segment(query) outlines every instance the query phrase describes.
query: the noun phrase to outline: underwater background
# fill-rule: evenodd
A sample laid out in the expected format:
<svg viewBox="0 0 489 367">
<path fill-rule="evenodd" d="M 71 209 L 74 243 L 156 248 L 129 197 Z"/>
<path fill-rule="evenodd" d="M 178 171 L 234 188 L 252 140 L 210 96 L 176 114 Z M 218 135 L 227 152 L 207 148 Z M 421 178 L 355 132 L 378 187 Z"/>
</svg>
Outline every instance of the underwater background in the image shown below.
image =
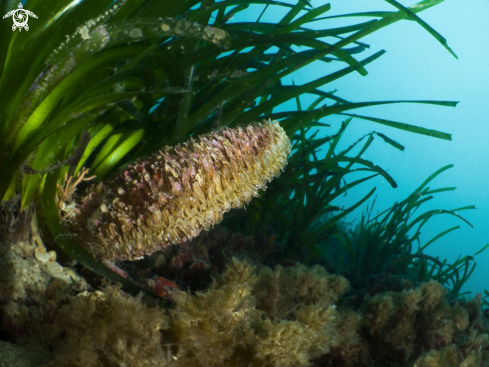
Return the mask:
<svg viewBox="0 0 489 367">
<path fill-rule="evenodd" d="M 481 247 L 489 242 L 489 233 L 486 229 L 489 216 L 487 161 L 483 158 L 489 154 L 489 147 L 484 133 L 487 129 L 487 88 L 486 83 L 489 79 L 489 62 L 480 52 L 489 46 L 488 27 L 484 17 L 489 13 L 489 2 L 480 0 L 464 2 L 449 0 L 440 4 L 438 10 L 428 9 L 422 18 L 442 34 L 459 58 L 455 59 L 431 38 L 422 36 L 423 30 L 409 22 L 395 24 L 392 28 L 371 35 L 372 43 L 386 49 L 387 53 L 369 68 L 369 76 L 362 78 L 356 75 L 347 76 L 338 83 L 333 84 L 345 98 L 352 100 L 429 99 L 460 101 L 456 108 L 441 108 L 419 105 L 393 105 L 368 108 L 368 115 L 405 121 L 410 120 L 424 126 L 452 133 L 451 142 L 416 135 L 404 136 L 402 132 L 380 127 L 379 130 L 389 134 L 392 138 L 406 144 L 406 150 L 402 153 L 380 144 L 365 154 L 368 158 L 389 169 L 389 173 L 403 182 L 397 189 L 392 189 L 384 182 L 376 182 L 380 191 L 377 202 L 379 209 L 388 207 L 390 203 L 401 200 L 417 186 L 423 178 L 444 165 L 451 163 L 455 166 L 436 179 L 442 186 L 457 186 L 457 191 L 439 197 L 433 206 L 443 202 L 443 208 L 455 208 L 473 203 L 478 209 L 463 213 L 475 228 L 464 225 L 458 230 L 429 246 L 426 253 L 454 261 L 461 254 L 475 254 Z M 474 294 L 486 288 L 489 265 L 489 253 L 482 253 L 476 257 L 477 267 L 463 289 Z M 430 238 L 442 229 L 455 225 L 455 218 L 434 218 L 432 223 L 424 229 L 422 237 Z M 357 120 L 354 127 L 356 135 L 368 131 L 367 124 Z M 348 1 L 337 4 L 334 11 L 357 4 L 362 2 Z M 381 1 L 368 1 L 377 5 L 386 9 L 388 5 Z"/>
<path fill-rule="evenodd" d="M 489 63 L 483 56 L 488 44 L 487 1 L 313 0 L 54 0 L 50 3 L 0 1 L 0 133 L 0 366 L 87 367 L 192 366 L 483 367 L 489 365 L 489 288 L 487 281 L 489 239 L 485 133 Z"/>
<path fill-rule="evenodd" d="M 392 189 L 384 182 L 376 182 L 380 191 L 377 203 L 379 208 L 389 207 L 389 203 L 401 200 L 417 186 L 423 178 L 444 165 L 451 163 L 455 166 L 436 179 L 442 186 L 457 186 L 457 191 L 439 197 L 433 207 L 442 202 L 444 208 L 456 208 L 473 203 L 478 209 L 463 213 L 474 228 L 462 224 L 460 229 L 429 246 L 426 253 L 454 261 L 461 254 L 473 255 L 484 245 L 489 242 L 489 234 L 486 229 L 489 216 L 487 161 L 483 158 L 489 154 L 489 146 L 484 132 L 487 128 L 487 88 L 486 83 L 489 79 L 489 62 L 480 52 L 488 47 L 489 41 L 487 34 L 488 26 L 484 19 L 489 11 L 489 2 L 480 0 L 464 2 L 448 0 L 440 4 L 438 10 L 428 9 L 422 18 L 445 36 L 458 59 L 452 57 L 430 37 L 422 37 L 423 30 L 409 22 L 400 23 L 371 36 L 372 44 L 382 45 L 388 52 L 369 68 L 369 76 L 361 78 L 356 75 L 348 76 L 333 86 L 339 90 L 345 98 L 353 100 L 430 99 L 460 101 L 456 108 L 441 108 L 418 105 L 395 105 L 368 108 L 368 115 L 405 121 L 410 120 L 424 126 L 452 133 L 451 142 L 416 135 L 404 136 L 402 132 L 380 127 L 379 130 L 389 134 L 392 138 L 406 144 L 406 149 L 403 153 L 389 148 L 380 144 L 365 154 L 368 158 L 389 169 L 389 173 L 403 182 L 397 189 Z M 477 267 L 463 289 L 474 294 L 486 288 L 489 265 L 489 254 L 485 252 L 476 257 Z M 424 228 L 422 237 L 430 238 L 442 229 L 455 225 L 455 218 L 434 218 L 432 224 Z M 357 121 L 354 127 L 356 135 L 369 130 L 363 122 Z M 353 6 L 359 2 L 352 1 L 338 3 L 338 8 Z M 387 4 L 379 0 L 376 5 L 387 8 Z"/>
<path fill-rule="evenodd" d="M 382 132 L 407 147 L 402 152 L 378 141 L 365 153 L 365 158 L 386 169 L 400 184 L 394 189 L 380 177 L 352 190 L 336 202 L 350 206 L 373 187 L 377 187 L 376 209 L 381 211 L 404 199 L 431 173 L 448 164 L 455 165 L 432 182 L 444 186 L 455 186 L 457 191 L 445 194 L 426 204 L 425 209 L 462 207 L 473 203 L 478 209 L 465 212 L 464 216 L 474 227 L 466 225 L 430 245 L 424 253 L 454 261 L 461 255 L 473 255 L 489 242 L 487 227 L 489 217 L 488 162 L 483 158 L 489 155 L 489 148 L 485 133 L 488 123 L 487 82 L 489 78 L 489 63 L 483 52 L 489 45 L 487 18 L 489 11 L 489 2 L 481 0 L 468 1 L 446 0 L 437 6 L 422 12 L 422 18 L 444 37 L 459 59 L 454 58 L 433 38 L 428 36 L 425 30 L 413 22 L 398 22 L 363 39 L 372 48 L 361 54 L 365 57 L 383 48 L 388 51 L 368 67 L 368 75 L 364 77 L 356 73 L 350 74 L 328 85 L 328 91 L 336 89 L 339 96 L 351 102 L 417 99 L 459 101 L 455 109 L 416 104 L 400 104 L 369 107 L 350 111 L 361 115 L 395 120 L 451 133 L 452 141 L 441 140 L 405 132 L 356 119 L 345 134 L 344 146 L 372 130 Z M 365 11 L 393 9 L 386 1 L 376 0 L 333 1 L 329 16 Z M 476 257 L 477 267 L 462 289 L 472 292 L 472 296 L 486 288 L 489 265 L 489 253 L 484 252 Z M 423 230 L 420 238 L 427 240 L 445 229 L 459 224 L 457 218 L 447 217 L 434 218 Z M 284 80 L 298 84 L 308 82 L 325 72 L 319 62 L 299 70 Z M 321 134 L 328 134 L 337 129 L 344 118 L 337 116 L 329 116 L 324 120 L 332 126 L 321 130 Z M 274 23 L 280 17 L 276 10 L 264 12 L 263 19 Z M 352 20 L 328 19 L 329 24 L 340 26 L 350 25 Z M 347 221 L 360 219 L 363 206 L 347 216 Z M 313 101 L 313 96 L 301 96 L 303 101 Z M 256 5 L 256 17 L 264 7 Z M 252 20 L 254 16 L 250 13 L 242 19 Z M 295 102 L 289 100 L 287 107 L 291 109 Z M 410 1 L 399 1 L 407 7 Z M 315 22 L 318 29 L 322 22 Z"/>
</svg>

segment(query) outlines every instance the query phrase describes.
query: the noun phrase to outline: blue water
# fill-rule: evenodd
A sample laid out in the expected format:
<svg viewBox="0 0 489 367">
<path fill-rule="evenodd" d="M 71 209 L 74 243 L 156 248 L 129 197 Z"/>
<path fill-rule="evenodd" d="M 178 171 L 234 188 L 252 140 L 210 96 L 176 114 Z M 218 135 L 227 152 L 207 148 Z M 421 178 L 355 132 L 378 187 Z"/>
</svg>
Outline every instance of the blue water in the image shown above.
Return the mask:
<svg viewBox="0 0 489 367">
<path fill-rule="evenodd" d="M 456 108 L 414 104 L 399 104 L 358 109 L 350 112 L 402 122 L 437 130 L 452 134 L 452 142 L 414 134 L 358 119 L 354 120 L 343 142 L 348 145 L 363 135 L 373 130 L 383 133 L 407 147 L 402 153 L 378 139 L 363 157 L 384 168 L 400 186 L 394 190 L 381 176 L 350 191 L 347 197 L 342 197 L 336 204 L 349 206 L 355 203 L 373 187 L 377 187 L 376 209 L 386 209 L 396 201 L 402 201 L 431 174 L 447 164 L 454 164 L 453 168 L 438 176 L 429 187 L 436 188 L 456 186 L 456 191 L 436 195 L 434 200 L 420 208 L 424 211 L 431 209 L 452 209 L 474 204 L 478 209 L 460 212 L 474 227 L 472 228 L 461 221 L 445 215 L 433 218 L 422 232 L 422 244 L 444 230 L 457 225 L 462 226 L 431 245 L 424 253 L 454 262 L 459 255 L 472 255 L 489 242 L 489 123 L 488 117 L 489 79 L 489 0 L 473 0 L 467 1 L 448 0 L 417 14 L 447 40 L 449 46 L 458 55 L 457 60 L 419 24 L 409 21 L 401 21 L 380 30 L 360 41 L 370 45 L 371 49 L 353 56 L 359 61 L 382 49 L 387 51 L 383 56 L 366 66 L 369 75 L 363 77 L 356 72 L 319 89 L 326 91 L 337 90 L 337 95 L 352 102 L 392 100 L 434 100 L 461 101 Z M 331 9 L 326 16 L 362 11 L 395 10 L 390 4 L 380 0 L 331 0 Z M 292 76 L 285 79 L 283 83 L 300 85 L 343 67 L 345 64 L 317 62 L 304 68 Z M 488 288 L 489 250 L 476 257 L 477 267 L 462 291 L 472 291 L 472 296 Z M 369 18 L 343 18 L 316 23 L 318 28 L 354 24 Z M 344 117 L 334 116 L 320 120 L 332 126 L 324 129 L 324 134 L 335 133 Z M 284 15 L 272 6 L 262 17 L 262 21 L 276 22 Z M 247 12 L 248 16 L 259 15 L 265 6 L 256 6 L 255 12 Z M 348 220 L 358 219 L 365 206 L 358 209 Z M 301 102 L 311 102 L 315 97 L 303 96 Z M 283 107 L 294 109 L 296 101 L 291 101 Z M 315 8 L 327 2 L 311 0 Z M 407 7 L 417 1 L 398 1 Z"/>
</svg>

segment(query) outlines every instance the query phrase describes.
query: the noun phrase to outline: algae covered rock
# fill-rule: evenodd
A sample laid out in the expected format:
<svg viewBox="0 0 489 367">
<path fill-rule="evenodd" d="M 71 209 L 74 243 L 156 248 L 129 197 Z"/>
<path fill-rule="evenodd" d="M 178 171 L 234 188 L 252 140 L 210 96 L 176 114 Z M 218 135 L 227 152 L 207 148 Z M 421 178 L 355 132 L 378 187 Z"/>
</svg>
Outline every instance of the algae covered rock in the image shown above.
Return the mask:
<svg viewBox="0 0 489 367">
<path fill-rule="evenodd" d="M 106 285 L 103 290 L 91 293 L 85 292 L 75 297 L 70 304 L 64 307 L 58 315 L 55 324 L 62 338 L 59 344 L 55 346 L 56 358 L 49 366 L 57 367 L 68 366 L 82 366 L 86 367 L 97 366 L 154 366 L 166 361 L 166 354 L 162 346 L 161 331 L 168 327 L 168 317 L 163 310 L 157 307 L 153 308 L 146 307 L 139 297 L 133 297 L 123 292 L 120 286 L 114 285 Z"/>
<path fill-rule="evenodd" d="M 175 309 L 170 311 L 172 317 L 171 330 L 178 343 L 178 365 L 185 366 L 212 366 L 239 365 L 239 360 L 244 358 L 249 360 L 253 355 L 253 346 L 256 342 L 256 334 L 253 326 L 260 321 L 261 313 L 255 309 L 255 299 L 251 293 L 253 285 L 256 281 L 256 277 L 253 273 L 254 267 L 245 262 L 233 261 L 220 279 L 214 282 L 210 289 L 205 292 L 198 292 L 194 295 L 184 292 L 179 292 L 174 295 Z"/>
<path fill-rule="evenodd" d="M 177 357 L 182 366 L 308 366 L 311 359 L 323 355 L 342 342 L 356 343 L 355 329 L 357 325 L 353 321 L 351 329 L 338 333 L 336 328 L 345 321 L 334 305 L 338 295 L 343 293 L 348 287 L 347 281 L 341 277 L 329 275 L 323 268 L 317 267 L 309 269 L 300 264 L 292 268 L 284 268 L 278 265 L 273 271 L 268 268 L 262 268 L 255 274 L 255 268 L 246 262 L 233 259 L 224 274 L 215 280 L 209 290 L 192 295 L 182 292 L 174 296 L 176 307 L 170 312 L 172 316 L 171 329 L 179 346 Z"/>
<path fill-rule="evenodd" d="M 330 275 L 319 267 L 308 269 L 301 265 L 291 268 L 276 267 L 274 271 L 267 269 L 257 272 L 255 267 L 246 262 L 233 259 L 222 276 L 216 278 L 208 291 L 193 294 L 178 290 L 174 294 L 174 307 L 169 310 L 147 307 L 140 298 L 134 298 L 124 293 L 119 287 L 108 285 L 101 291 L 80 294 L 62 309 L 56 320 L 56 324 L 63 339 L 55 346 L 56 360 L 52 366 L 163 366 L 310 366 L 310 359 L 323 355 L 343 342 L 346 347 L 357 342 L 355 333 L 359 319 L 339 312 L 333 304 L 337 298 L 349 285 L 343 278 Z M 273 298 L 280 307 L 265 307 L 263 287 L 270 287 L 270 283 L 282 286 L 283 294 L 279 291 Z M 318 293 L 312 290 L 318 286 Z"/>
<path fill-rule="evenodd" d="M 387 292 L 366 298 L 358 311 L 341 305 L 341 298 L 349 288 L 348 282 L 341 276 L 328 274 L 324 268 L 317 266 L 311 268 L 298 264 L 292 267 L 258 268 L 245 261 L 233 258 L 222 275 L 216 276 L 207 290 L 193 293 L 183 290 L 174 292 L 172 306 L 166 309 L 147 306 L 143 297 L 133 297 L 123 292 L 119 286 L 107 285 L 101 290 L 93 293 L 86 292 L 74 297 L 59 313 L 55 322 L 60 338 L 53 346 L 57 358 L 50 366 L 90 367 L 115 366 L 233 367 L 244 366 L 269 367 L 281 366 L 424 367 L 483 367 L 489 362 L 489 341 L 486 324 L 480 311 L 480 299 L 464 304 L 449 305 L 446 301 L 446 290 L 438 283 L 431 281 L 401 292 Z"/>
<path fill-rule="evenodd" d="M 0 209 L 0 323 L 3 330 L 8 332 L 10 340 L 14 341 L 31 336 L 36 339 L 36 343 L 40 344 L 44 342 L 45 334 L 49 333 L 49 325 L 54 319 L 62 304 L 66 303 L 70 293 L 74 294 L 87 290 L 88 286 L 84 279 L 72 268 L 63 266 L 56 261 L 56 252 L 47 250 L 41 238 L 37 218 L 37 214 L 32 205 L 23 212 L 20 209 L 20 197 L 15 197 L 2 203 Z"/>
<path fill-rule="evenodd" d="M 360 310 L 362 317 L 362 333 L 368 349 L 369 360 L 376 362 L 378 366 L 387 366 L 446 367 L 457 366 L 476 367 L 488 365 L 489 361 L 487 327 L 481 324 L 480 312 L 476 315 L 471 315 L 471 309 L 480 309 L 480 303 L 475 308 L 472 301 L 464 305 L 457 302 L 452 306 L 447 303 L 446 298 L 447 291 L 441 284 L 432 280 L 422 284 L 417 288 L 405 290 L 401 292 L 388 292 L 366 298 Z"/>
<path fill-rule="evenodd" d="M 37 366 L 50 360 L 52 356 L 50 352 L 46 350 L 41 346 L 37 345 L 24 345 L 14 344 L 2 341 L 0 341 L 0 367 L 30 367 Z"/>
<path fill-rule="evenodd" d="M 285 365 L 308 365 L 310 360 L 321 356 L 339 348 L 342 343 L 344 348 L 358 344 L 356 331 L 360 320 L 358 315 L 349 314 L 345 311 L 338 311 L 335 305 L 341 295 L 349 289 L 348 281 L 340 276 L 328 274 L 326 270 L 318 265 L 308 268 L 301 264 L 297 264 L 293 267 L 276 266 L 274 270 L 267 268 L 259 269 L 258 278 L 253 291 L 257 301 L 257 306 L 267 318 L 261 325 L 265 331 L 265 337 L 258 339 L 256 351 L 257 355 L 274 366 Z"/>
</svg>

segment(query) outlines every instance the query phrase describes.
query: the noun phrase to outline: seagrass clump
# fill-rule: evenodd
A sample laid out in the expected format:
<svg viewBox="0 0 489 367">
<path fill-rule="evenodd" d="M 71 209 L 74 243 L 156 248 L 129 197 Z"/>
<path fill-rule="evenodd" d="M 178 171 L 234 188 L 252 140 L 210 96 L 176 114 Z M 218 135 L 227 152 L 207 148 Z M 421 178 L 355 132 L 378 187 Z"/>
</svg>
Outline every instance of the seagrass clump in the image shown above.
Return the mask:
<svg viewBox="0 0 489 367">
<path fill-rule="evenodd" d="M 266 190 L 266 184 L 279 175 L 287 163 L 287 157 L 291 150 L 290 141 L 278 123 L 266 122 L 232 129 L 226 128 L 221 131 L 204 135 L 173 147 L 167 147 L 132 166 L 112 180 L 93 185 L 89 192 L 63 221 L 69 232 L 73 234 L 79 243 L 97 257 L 104 260 L 137 260 L 170 244 L 177 244 L 194 238 L 202 231 L 221 221 L 224 213 L 233 208 L 238 208 L 258 195 L 258 190 Z"/>
</svg>

